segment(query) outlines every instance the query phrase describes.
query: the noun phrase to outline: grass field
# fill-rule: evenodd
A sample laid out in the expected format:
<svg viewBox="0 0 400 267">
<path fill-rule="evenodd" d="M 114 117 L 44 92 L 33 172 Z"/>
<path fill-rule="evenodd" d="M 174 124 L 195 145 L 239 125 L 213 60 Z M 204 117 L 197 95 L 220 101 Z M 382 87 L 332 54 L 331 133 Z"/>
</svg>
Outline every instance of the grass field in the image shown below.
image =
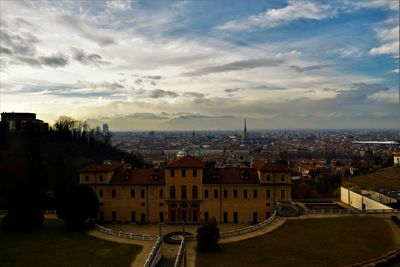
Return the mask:
<svg viewBox="0 0 400 267">
<path fill-rule="evenodd" d="M 92 267 L 128 267 L 137 254 L 141 251 L 141 247 L 139 246 L 114 243 L 105 241 L 88 236 L 84 233 L 65 232 L 62 221 L 54 220 L 47 220 L 44 227 L 37 231 L 29 233 L 10 234 L 0 233 L 0 266 L 5 267 L 29 266 L 30 267 L 55 267 L 88 266 L 90 260 L 92 263 Z"/>
<path fill-rule="evenodd" d="M 396 248 L 393 238 L 393 233 L 388 224 L 389 219 L 360 216 L 325 219 L 313 219 L 289 220 L 282 226 L 276 230 L 266 235 L 251 239 L 234 243 L 222 245 L 220 251 L 212 253 L 197 253 L 197 267 L 208 267 L 263 266 L 308 266 L 340 266 L 354 263 L 377 257 Z"/>
</svg>

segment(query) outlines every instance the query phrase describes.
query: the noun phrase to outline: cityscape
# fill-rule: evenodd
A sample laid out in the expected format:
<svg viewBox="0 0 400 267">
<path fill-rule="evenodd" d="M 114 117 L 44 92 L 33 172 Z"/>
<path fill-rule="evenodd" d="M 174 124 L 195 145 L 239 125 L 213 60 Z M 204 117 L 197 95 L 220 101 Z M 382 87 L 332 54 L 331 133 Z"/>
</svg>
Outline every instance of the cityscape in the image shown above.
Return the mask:
<svg viewBox="0 0 400 267">
<path fill-rule="evenodd" d="M 245 1 L 175 0 L 152 1 L 138 0 L 58 1 L 30 0 L 0 1 L 0 266 L 63 267 L 83 266 L 96 267 L 232 267 L 251 266 L 342 267 L 369 266 L 400 267 L 400 72 L 399 0 L 356 0 L 352 1 L 304 0 Z"/>
</svg>

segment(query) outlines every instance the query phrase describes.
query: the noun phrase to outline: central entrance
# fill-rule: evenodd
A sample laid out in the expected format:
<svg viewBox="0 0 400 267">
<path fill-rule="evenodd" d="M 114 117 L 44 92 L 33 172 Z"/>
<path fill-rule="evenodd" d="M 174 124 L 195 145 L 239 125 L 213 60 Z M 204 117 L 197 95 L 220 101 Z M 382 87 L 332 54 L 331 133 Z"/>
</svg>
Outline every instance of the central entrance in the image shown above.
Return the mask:
<svg viewBox="0 0 400 267">
<path fill-rule="evenodd" d="M 196 203 L 181 202 L 179 203 L 170 203 L 168 206 L 168 221 L 172 223 L 181 223 L 182 221 L 187 222 L 191 222 L 195 223 L 199 221 L 199 205 Z"/>
</svg>

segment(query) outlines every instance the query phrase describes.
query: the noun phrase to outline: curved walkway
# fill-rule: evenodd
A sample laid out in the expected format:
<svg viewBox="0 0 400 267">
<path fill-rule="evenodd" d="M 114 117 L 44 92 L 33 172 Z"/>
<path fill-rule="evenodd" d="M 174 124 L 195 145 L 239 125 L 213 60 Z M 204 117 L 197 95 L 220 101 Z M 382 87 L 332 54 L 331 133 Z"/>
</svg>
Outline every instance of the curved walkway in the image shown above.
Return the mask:
<svg viewBox="0 0 400 267">
<path fill-rule="evenodd" d="M 264 235 L 276 229 L 282 225 L 286 222 L 286 218 L 282 217 L 276 216 L 274 220 L 269 224 L 263 227 L 252 232 L 246 233 L 241 235 L 229 237 L 228 238 L 220 239 L 219 243 L 222 244 L 236 242 L 252 238 L 259 236 Z M 188 267 L 196 267 L 196 258 L 197 254 L 196 251 L 196 247 L 197 243 L 194 241 L 192 242 L 187 242 L 185 246 L 186 246 L 187 255 L 188 263 Z"/>
<path fill-rule="evenodd" d="M 139 254 L 137 254 L 135 258 L 131 263 L 131 267 L 143 266 L 147 258 L 153 247 L 155 242 L 154 241 L 150 241 L 134 240 L 121 238 L 109 235 L 102 233 L 97 230 L 88 230 L 87 234 L 96 238 L 102 239 L 108 241 L 126 244 L 132 244 L 142 246 L 142 249 Z"/>
</svg>

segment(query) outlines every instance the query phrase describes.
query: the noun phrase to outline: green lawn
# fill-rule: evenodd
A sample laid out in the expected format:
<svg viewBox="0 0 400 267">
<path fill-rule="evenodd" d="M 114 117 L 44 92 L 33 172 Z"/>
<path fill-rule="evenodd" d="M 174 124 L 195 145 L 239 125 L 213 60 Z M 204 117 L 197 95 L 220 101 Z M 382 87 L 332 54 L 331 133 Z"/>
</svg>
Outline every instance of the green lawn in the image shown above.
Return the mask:
<svg viewBox="0 0 400 267">
<path fill-rule="evenodd" d="M 222 245 L 220 251 L 212 253 L 197 253 L 197 267 L 209 267 L 262 266 L 299 266 L 343 266 L 376 257 L 396 248 L 392 237 L 393 233 L 387 224 L 389 220 L 380 218 L 360 216 L 347 217 L 326 219 L 309 219 L 289 220 L 278 229 L 264 236 L 229 244 Z"/>
<path fill-rule="evenodd" d="M 90 259 L 92 259 L 92 267 L 128 267 L 137 254 L 142 250 L 141 246 L 121 244 L 105 241 L 88 236 L 84 233 L 65 232 L 62 221 L 54 220 L 46 220 L 43 228 L 37 231 L 29 233 L 10 234 L 0 233 L 0 266 L 5 267 L 29 266 L 32 267 L 73 267 L 88 266 Z"/>
</svg>

